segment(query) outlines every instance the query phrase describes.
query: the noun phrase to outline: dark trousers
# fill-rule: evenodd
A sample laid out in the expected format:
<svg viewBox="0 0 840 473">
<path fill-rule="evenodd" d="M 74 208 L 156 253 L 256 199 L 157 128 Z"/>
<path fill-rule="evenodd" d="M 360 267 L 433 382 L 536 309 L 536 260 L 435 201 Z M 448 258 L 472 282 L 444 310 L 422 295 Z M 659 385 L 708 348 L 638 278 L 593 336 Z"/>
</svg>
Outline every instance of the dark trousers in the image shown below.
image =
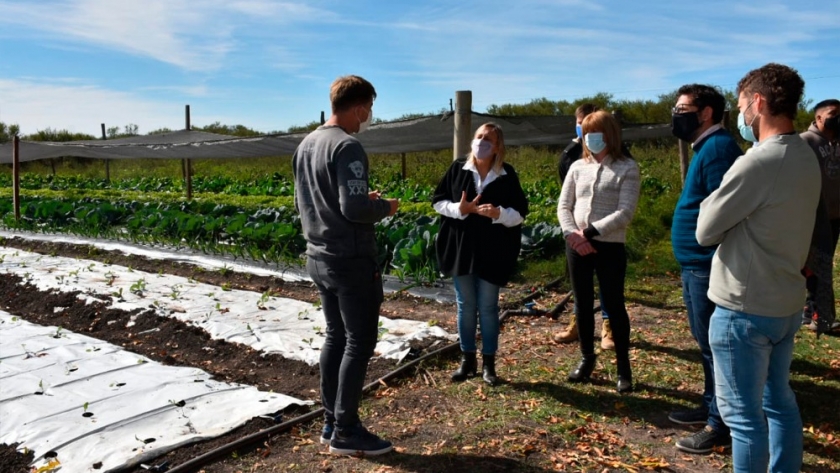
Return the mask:
<svg viewBox="0 0 840 473">
<path fill-rule="evenodd" d="M 576 313 L 581 352 L 585 355 L 594 355 L 594 330 L 595 326 L 593 306 L 594 300 L 594 276 L 598 277 L 602 308 L 609 316 L 615 347 L 617 360 L 626 361 L 629 356 L 629 344 L 630 326 L 624 298 L 624 286 L 627 263 L 625 247 L 623 243 L 593 241 L 591 243 L 597 252 L 583 257 L 567 246 L 566 253 L 570 271 L 572 286 L 577 309 Z"/>
<path fill-rule="evenodd" d="M 333 422 L 340 428 L 353 426 L 359 422 L 358 410 L 369 361 L 377 344 L 379 311 L 383 298 L 383 290 L 380 270 L 373 258 L 307 258 L 307 271 L 319 290 L 323 310 L 326 321 L 326 338 L 320 355 L 321 397 L 326 422 Z"/>
</svg>

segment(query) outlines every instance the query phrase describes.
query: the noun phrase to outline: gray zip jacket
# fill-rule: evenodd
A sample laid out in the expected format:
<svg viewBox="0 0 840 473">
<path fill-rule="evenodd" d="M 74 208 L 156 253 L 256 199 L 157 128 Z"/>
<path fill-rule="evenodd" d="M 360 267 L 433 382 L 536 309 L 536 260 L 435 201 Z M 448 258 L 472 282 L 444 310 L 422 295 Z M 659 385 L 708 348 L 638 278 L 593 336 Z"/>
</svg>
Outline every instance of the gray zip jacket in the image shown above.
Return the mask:
<svg viewBox="0 0 840 473">
<path fill-rule="evenodd" d="M 390 210 L 390 203 L 381 199 L 371 199 L 368 194 L 368 158 L 359 141 L 337 126 L 326 125 L 318 128 L 304 138 L 294 153 L 292 163 L 295 181 L 295 206 L 300 215 L 304 236 L 307 242 L 306 255 L 313 257 L 356 258 L 377 256 L 374 228 L 374 223 L 386 217 Z"/>
</svg>

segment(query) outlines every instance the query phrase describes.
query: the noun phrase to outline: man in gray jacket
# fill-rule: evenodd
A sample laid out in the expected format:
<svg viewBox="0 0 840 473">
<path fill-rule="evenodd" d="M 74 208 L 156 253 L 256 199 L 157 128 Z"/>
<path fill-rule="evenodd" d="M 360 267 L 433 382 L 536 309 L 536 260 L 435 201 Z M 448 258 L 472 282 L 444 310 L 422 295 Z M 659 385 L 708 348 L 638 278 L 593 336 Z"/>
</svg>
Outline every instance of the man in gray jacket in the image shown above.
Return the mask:
<svg viewBox="0 0 840 473">
<path fill-rule="evenodd" d="M 332 114 L 329 120 L 303 139 L 293 155 L 293 170 L 295 178 L 295 206 L 300 214 L 304 236 L 307 242 L 307 270 L 319 291 L 327 328 L 320 359 L 321 399 L 326 414 L 320 443 L 329 444 L 330 453 L 377 455 L 392 451 L 392 444 L 367 431 L 360 421 L 358 410 L 368 364 L 377 342 L 379 311 L 383 296 L 381 273 L 376 260 L 377 250 L 373 223 L 396 213 L 399 202 L 395 199 L 382 199 L 379 193 L 368 189 L 368 158 L 359 141 L 351 135 L 365 130 L 371 122 L 375 90 L 371 83 L 359 76 L 343 76 L 333 82 L 330 93 Z"/>
<path fill-rule="evenodd" d="M 712 260 L 708 297 L 717 305 L 710 322 L 709 339 L 714 361 L 715 394 L 721 416 L 731 431 L 733 468 L 736 473 L 766 471 L 781 472 L 798 472 L 801 466 L 803 446 L 802 423 L 794 393 L 789 384 L 795 334 L 800 326 L 805 280 L 801 273 L 808 254 L 819 196 L 820 169 L 811 149 L 795 132 L 793 124 L 805 83 L 791 67 L 772 63 L 749 72 L 738 84 L 739 130 L 743 138 L 758 143 L 734 162 L 717 189 L 701 203 L 696 232 L 697 241 L 704 246 L 720 244 Z"/>
</svg>

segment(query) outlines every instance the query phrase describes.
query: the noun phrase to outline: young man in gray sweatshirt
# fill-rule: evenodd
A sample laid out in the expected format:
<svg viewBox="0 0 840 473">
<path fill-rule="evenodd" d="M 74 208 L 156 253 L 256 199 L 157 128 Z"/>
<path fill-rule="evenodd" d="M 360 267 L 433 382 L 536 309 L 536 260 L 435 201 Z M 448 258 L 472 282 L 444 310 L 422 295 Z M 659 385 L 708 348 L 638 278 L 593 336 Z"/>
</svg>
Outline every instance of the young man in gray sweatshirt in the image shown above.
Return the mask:
<svg viewBox="0 0 840 473">
<path fill-rule="evenodd" d="M 738 84 L 739 131 L 743 138 L 758 143 L 734 162 L 717 189 L 701 203 L 696 232 L 697 241 L 704 246 L 719 244 L 712 261 L 708 296 L 717 306 L 710 320 L 709 339 L 714 361 L 715 393 L 720 414 L 731 432 L 733 469 L 736 473 L 767 471 L 797 473 L 801 468 L 803 446 L 802 423 L 794 393 L 789 384 L 795 334 L 801 325 L 802 302 L 805 291 L 805 280 L 801 272 L 808 254 L 820 191 L 820 168 L 809 145 L 795 133 L 793 124 L 805 83 L 791 67 L 772 63 L 749 72 Z"/>
<path fill-rule="evenodd" d="M 351 135 L 365 130 L 371 122 L 375 90 L 371 83 L 359 76 L 343 76 L 333 82 L 330 93 L 332 115 L 325 123 L 303 139 L 293 155 L 293 169 L 295 180 L 295 205 L 300 215 L 304 236 L 307 242 L 307 270 L 319 291 L 327 328 L 320 359 L 321 399 L 326 414 L 320 443 L 329 444 L 330 453 L 377 455 L 392 451 L 392 444 L 367 431 L 360 421 L 358 410 L 368 364 L 377 342 L 379 311 L 383 296 L 381 273 L 376 258 L 374 223 L 395 214 L 399 202 L 395 199 L 383 199 L 378 192 L 368 190 L 368 158 L 359 141 Z"/>
</svg>

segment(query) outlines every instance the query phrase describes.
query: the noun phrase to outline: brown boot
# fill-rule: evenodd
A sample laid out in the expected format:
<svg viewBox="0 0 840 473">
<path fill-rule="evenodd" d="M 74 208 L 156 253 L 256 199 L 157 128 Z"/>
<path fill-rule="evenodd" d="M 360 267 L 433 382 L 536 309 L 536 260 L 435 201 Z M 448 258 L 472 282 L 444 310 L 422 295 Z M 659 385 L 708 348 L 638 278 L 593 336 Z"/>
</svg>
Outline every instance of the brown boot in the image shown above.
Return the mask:
<svg viewBox="0 0 840 473">
<path fill-rule="evenodd" d="M 614 350 L 615 346 L 611 329 L 609 319 L 603 319 L 602 323 L 601 338 L 601 346 L 602 350 Z"/>
<path fill-rule="evenodd" d="M 576 316 L 572 315 L 569 325 L 565 329 L 558 332 L 554 334 L 552 338 L 554 342 L 559 343 L 566 343 L 576 341 L 579 339 L 578 334 L 578 328 L 576 322 Z"/>
</svg>

